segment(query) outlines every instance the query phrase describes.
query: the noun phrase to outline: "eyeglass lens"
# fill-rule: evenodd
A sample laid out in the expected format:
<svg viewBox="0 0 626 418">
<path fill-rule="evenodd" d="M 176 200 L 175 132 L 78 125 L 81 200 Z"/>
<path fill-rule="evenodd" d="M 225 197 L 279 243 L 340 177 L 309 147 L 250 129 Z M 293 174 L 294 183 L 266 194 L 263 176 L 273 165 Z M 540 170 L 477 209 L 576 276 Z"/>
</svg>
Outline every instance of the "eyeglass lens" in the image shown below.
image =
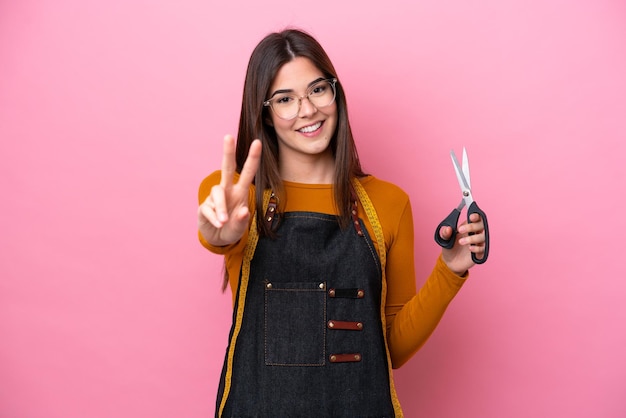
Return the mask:
<svg viewBox="0 0 626 418">
<path fill-rule="evenodd" d="M 281 94 L 273 97 L 270 103 L 277 116 L 284 119 L 292 119 L 299 113 L 301 102 L 304 99 L 294 94 Z M 335 100 L 335 90 L 334 83 L 329 80 L 322 80 L 309 88 L 306 96 L 312 105 L 318 108 L 329 106 Z"/>
</svg>

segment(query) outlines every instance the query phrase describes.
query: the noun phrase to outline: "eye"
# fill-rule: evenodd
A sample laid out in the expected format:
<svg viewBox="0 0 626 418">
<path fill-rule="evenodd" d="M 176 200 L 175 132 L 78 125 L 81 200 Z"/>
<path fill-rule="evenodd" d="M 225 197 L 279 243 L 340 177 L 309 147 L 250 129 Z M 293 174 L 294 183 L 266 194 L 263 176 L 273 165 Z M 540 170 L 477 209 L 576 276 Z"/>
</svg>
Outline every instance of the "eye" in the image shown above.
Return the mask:
<svg viewBox="0 0 626 418">
<path fill-rule="evenodd" d="M 287 105 L 294 101 L 295 100 L 294 97 L 287 95 L 283 96 L 278 96 L 274 98 L 274 102 L 276 105 L 280 105 L 282 106 Z"/>
<path fill-rule="evenodd" d="M 315 85 L 311 88 L 310 95 L 320 95 L 324 93 L 328 87 L 327 83 L 325 82 Z"/>
</svg>

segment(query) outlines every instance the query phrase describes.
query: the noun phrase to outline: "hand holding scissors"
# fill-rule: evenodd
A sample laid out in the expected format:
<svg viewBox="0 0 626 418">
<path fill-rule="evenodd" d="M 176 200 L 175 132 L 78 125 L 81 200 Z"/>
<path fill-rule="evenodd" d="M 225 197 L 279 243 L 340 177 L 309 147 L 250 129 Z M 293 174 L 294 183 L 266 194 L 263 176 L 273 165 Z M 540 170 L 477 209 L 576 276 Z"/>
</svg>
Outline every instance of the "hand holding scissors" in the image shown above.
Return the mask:
<svg viewBox="0 0 626 418">
<path fill-rule="evenodd" d="M 437 227 L 434 237 L 436 242 L 442 247 L 450 250 L 456 242 L 457 228 L 460 214 L 462 209 L 467 205 L 467 219 L 469 224 L 471 214 L 476 213 L 481 217 L 484 225 L 484 231 L 485 237 L 483 258 L 478 259 L 475 253 L 471 253 L 472 261 L 477 264 L 482 264 L 487 260 L 489 252 L 489 232 L 486 214 L 478 207 L 472 196 L 471 189 L 469 165 L 466 151 L 464 147 L 463 152 L 463 159 L 462 168 L 453 150 L 450 153 L 462 194 L 462 199 L 460 203 Z M 452 231 L 452 236 L 448 239 L 443 239 L 440 235 L 440 229 L 446 226 L 451 227 Z"/>
</svg>

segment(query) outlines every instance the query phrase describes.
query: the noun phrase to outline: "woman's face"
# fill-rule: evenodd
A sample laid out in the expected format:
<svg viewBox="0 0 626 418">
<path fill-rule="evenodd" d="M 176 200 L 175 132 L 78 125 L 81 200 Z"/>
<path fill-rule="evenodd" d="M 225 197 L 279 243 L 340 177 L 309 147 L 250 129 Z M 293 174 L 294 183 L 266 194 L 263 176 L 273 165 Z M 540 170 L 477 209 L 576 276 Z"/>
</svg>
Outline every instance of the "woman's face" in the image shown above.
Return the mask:
<svg viewBox="0 0 626 418">
<path fill-rule="evenodd" d="M 287 159 L 317 158 L 324 154 L 331 154 L 329 144 L 337 126 L 337 102 L 333 100 L 332 104 L 322 107 L 315 107 L 306 96 L 311 86 L 325 77 L 324 75 L 308 58 L 298 57 L 284 64 L 278 72 L 270 88 L 269 98 L 276 98 L 287 93 L 301 98 L 299 111 L 293 119 L 287 120 L 279 118 L 274 110 L 270 110 L 271 122 L 277 134 L 280 158 L 281 162 Z"/>
</svg>

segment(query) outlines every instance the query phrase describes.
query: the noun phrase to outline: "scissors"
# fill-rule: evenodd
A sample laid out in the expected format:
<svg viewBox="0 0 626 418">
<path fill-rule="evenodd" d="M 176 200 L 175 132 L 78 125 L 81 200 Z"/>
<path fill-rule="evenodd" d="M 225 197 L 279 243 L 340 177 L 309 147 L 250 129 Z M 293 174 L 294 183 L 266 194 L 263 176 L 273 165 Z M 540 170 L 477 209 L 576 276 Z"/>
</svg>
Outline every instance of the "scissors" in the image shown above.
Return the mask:
<svg viewBox="0 0 626 418">
<path fill-rule="evenodd" d="M 471 254 L 473 262 L 477 264 L 482 264 L 487 260 L 489 252 L 489 232 L 486 214 L 478 207 L 472 196 L 471 189 L 469 164 L 466 149 L 463 148 L 462 168 L 453 150 L 450 153 L 452 161 L 462 193 L 462 199 L 460 203 L 438 226 L 434 236 L 435 240 L 441 247 L 449 249 L 454 246 L 457 233 L 457 227 L 461 210 L 467 205 L 467 219 L 469 224 L 471 213 L 478 213 L 483 220 L 485 239 L 483 258 L 477 258 L 475 253 Z M 452 236 L 447 240 L 442 239 L 439 233 L 441 228 L 445 226 L 452 227 Z"/>
</svg>

